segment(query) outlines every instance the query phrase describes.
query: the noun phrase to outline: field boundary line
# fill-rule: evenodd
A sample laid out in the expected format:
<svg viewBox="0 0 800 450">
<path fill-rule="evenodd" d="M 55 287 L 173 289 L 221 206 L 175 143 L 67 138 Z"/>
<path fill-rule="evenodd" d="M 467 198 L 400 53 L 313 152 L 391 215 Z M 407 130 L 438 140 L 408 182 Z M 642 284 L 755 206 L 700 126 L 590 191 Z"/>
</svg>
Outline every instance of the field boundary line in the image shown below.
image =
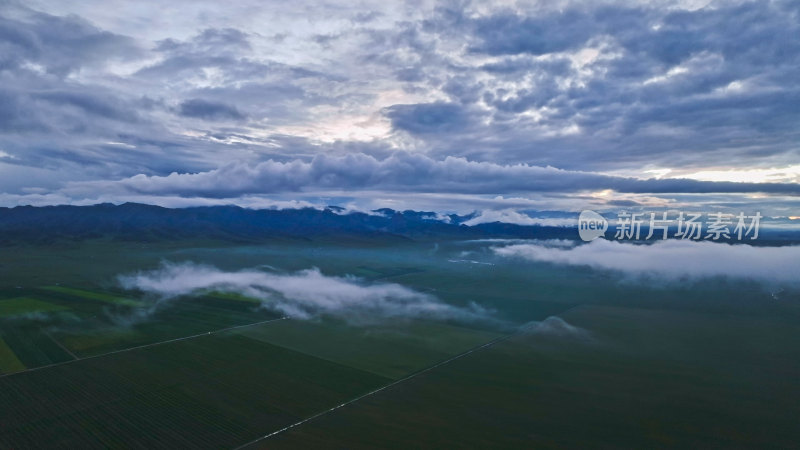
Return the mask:
<svg viewBox="0 0 800 450">
<path fill-rule="evenodd" d="M 509 339 L 523 332 L 528 326 L 525 326 L 510 334 L 498 337 L 478 346 L 469 349 L 456 355 L 403 377 L 388 384 L 373 390 L 330 408 L 315 414 L 299 421 L 267 434 L 234 448 L 234 450 L 240 450 L 311 421 L 329 413 L 390 388 L 459 359 Z"/>
<path fill-rule="evenodd" d="M 283 316 L 283 317 L 252 323 L 234 326 L 182 337 L 141 345 L 113 351 L 97 355 L 89 356 L 47 365 L 30 368 L 21 371 L 0 375 L 0 379 L 3 378 L 49 368 L 60 366 L 82 361 L 105 357 L 117 354 L 156 346 L 193 339 L 199 337 L 213 335 L 233 330 L 289 319 L 289 316 Z M 58 343 L 51 337 L 49 338 Z"/>
<path fill-rule="evenodd" d="M 61 343 L 59 341 L 52 337 L 52 336 L 49 332 L 45 331 L 41 332 L 46 336 L 54 343 L 68 354 L 75 360 L 79 359 L 80 358 L 76 355 Z"/>
</svg>

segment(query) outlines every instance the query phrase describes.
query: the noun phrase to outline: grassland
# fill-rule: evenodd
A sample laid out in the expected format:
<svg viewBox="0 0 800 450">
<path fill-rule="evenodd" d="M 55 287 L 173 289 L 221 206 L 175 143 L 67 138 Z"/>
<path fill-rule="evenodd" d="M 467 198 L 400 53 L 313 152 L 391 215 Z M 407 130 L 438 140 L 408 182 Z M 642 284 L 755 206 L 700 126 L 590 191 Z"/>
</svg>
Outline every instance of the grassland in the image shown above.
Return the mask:
<svg viewBox="0 0 800 450">
<path fill-rule="evenodd" d="M 260 304 L 261 300 L 251 297 L 246 296 L 238 293 L 228 292 L 223 292 L 215 291 L 208 294 L 210 297 L 228 300 L 232 300 L 251 303 L 252 304 Z"/>
<path fill-rule="evenodd" d="M 382 377 L 236 335 L 219 336 L 215 335 L 95 358 L 21 374 L 0 378 L 0 448 L 52 447 L 55 442 L 66 448 L 93 448 L 124 447 L 133 442 L 145 448 L 230 447 L 254 437 L 263 430 L 281 426 L 386 382 Z"/>
<path fill-rule="evenodd" d="M 800 371 L 797 324 L 777 317 L 749 321 L 744 319 L 631 308 L 588 307 L 571 311 L 564 316 L 596 330 L 590 338 L 567 339 L 533 333 L 522 334 L 470 355 L 248 447 L 253 448 L 410 448 L 424 441 L 429 448 L 793 448 L 800 434 L 795 422 L 800 415 L 800 398 L 796 378 Z"/>
<path fill-rule="evenodd" d="M 0 339 L 0 374 L 17 372 L 25 369 L 24 364 L 18 359 L 16 355 L 6 343 L 4 340 Z"/>
<path fill-rule="evenodd" d="M 106 293 L 73 288 L 61 286 L 46 286 L 41 288 L 43 290 L 62 294 L 83 299 L 95 300 L 108 303 L 135 307 L 137 306 L 141 306 L 141 302 L 127 298 L 111 295 Z"/>
<path fill-rule="evenodd" d="M 342 323 L 286 321 L 269 326 L 243 329 L 235 332 L 248 337 L 363 370 L 393 379 L 397 379 L 500 336 L 500 334 L 443 324 L 417 321 L 400 324 L 384 324 L 368 327 L 353 327 Z"/>
<path fill-rule="evenodd" d="M 22 247 L 0 254 L 0 448 L 233 448 L 402 379 L 399 383 L 254 445 L 272 448 L 415 448 L 419 447 L 462 448 L 599 447 L 748 447 L 769 448 L 792 447 L 800 438 L 794 423 L 800 414 L 800 292 L 788 290 L 777 301 L 764 286 L 724 279 L 690 284 L 656 285 L 622 280 L 607 272 L 504 260 L 494 255 L 483 242 L 441 242 L 347 244 L 278 242 L 268 245 L 237 245 L 215 242 L 128 243 L 97 240 L 59 247 Z M 396 282 L 454 305 L 477 303 L 493 312 L 491 322 L 462 323 L 427 320 L 386 320 L 353 325 L 332 317 L 259 323 L 281 317 L 252 298 L 229 292 L 208 292 L 166 300 L 119 288 L 117 275 L 158 268 L 162 261 L 203 263 L 230 271 L 267 265 L 283 273 L 315 267 L 328 276 L 356 275 L 365 282 Z M 554 314 L 586 333 L 571 335 L 536 328 L 439 366 L 441 362 Z M 468 258 L 485 264 L 451 262 Z"/>
<path fill-rule="evenodd" d="M 43 366 L 68 361 L 74 359 L 45 329 L 35 321 L 21 320 L 0 322 L 0 337 L 26 368 Z"/>
<path fill-rule="evenodd" d="M 64 306 L 46 302 L 38 299 L 26 297 L 17 297 L 8 299 L 0 300 L 0 317 L 5 317 L 26 314 L 41 312 L 47 312 L 67 310 L 68 308 Z"/>
<path fill-rule="evenodd" d="M 65 328 L 54 333 L 65 346 L 80 356 L 91 356 L 127 348 L 216 330 L 241 325 L 263 321 L 279 317 L 276 313 L 259 308 L 251 303 L 203 296 L 189 299 L 183 299 L 131 310 L 126 314 L 112 316 L 111 322 L 103 321 L 96 321 L 90 326 Z"/>
</svg>

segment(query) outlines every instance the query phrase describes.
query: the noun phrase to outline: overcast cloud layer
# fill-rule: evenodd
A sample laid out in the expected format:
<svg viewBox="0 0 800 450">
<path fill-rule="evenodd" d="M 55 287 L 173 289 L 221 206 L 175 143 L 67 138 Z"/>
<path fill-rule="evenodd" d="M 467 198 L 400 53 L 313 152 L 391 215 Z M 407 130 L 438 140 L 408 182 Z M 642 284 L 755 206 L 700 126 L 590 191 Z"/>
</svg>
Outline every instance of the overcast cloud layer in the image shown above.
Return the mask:
<svg viewBox="0 0 800 450">
<path fill-rule="evenodd" d="M 610 190 L 635 203 L 676 202 L 675 194 L 736 194 L 746 201 L 754 193 L 765 193 L 785 210 L 796 208 L 800 170 L 800 84 L 800 6 L 794 1 L 514 2 L 226 2 L 81 2 L 75 5 L 47 0 L 11 1 L 0 6 L 0 201 L 6 204 L 141 200 L 181 205 L 180 198 L 221 199 L 242 204 L 291 202 L 294 194 L 359 201 L 368 191 L 427 202 L 432 194 L 471 195 L 486 200 L 502 195 L 535 202 Z M 489 209 L 508 207 L 496 201 Z M 567 200 L 561 207 L 575 209 Z"/>
</svg>

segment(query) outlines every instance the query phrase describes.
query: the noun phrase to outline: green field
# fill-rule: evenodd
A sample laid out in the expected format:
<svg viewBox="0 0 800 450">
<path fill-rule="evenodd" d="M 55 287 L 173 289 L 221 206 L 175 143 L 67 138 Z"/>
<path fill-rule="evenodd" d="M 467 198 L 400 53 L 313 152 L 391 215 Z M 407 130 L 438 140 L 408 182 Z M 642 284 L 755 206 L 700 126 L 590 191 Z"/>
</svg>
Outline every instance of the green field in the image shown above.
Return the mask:
<svg viewBox="0 0 800 450">
<path fill-rule="evenodd" d="M 95 300 L 108 303 L 129 306 L 140 306 L 142 302 L 122 297 L 111 295 L 105 293 L 85 290 L 60 286 L 46 286 L 42 288 L 42 290 L 63 294 L 74 297 L 85 299 Z"/>
<path fill-rule="evenodd" d="M 148 308 L 134 309 L 130 314 L 116 317 L 121 323 L 94 321 L 91 326 L 65 328 L 55 334 L 64 345 L 80 356 L 91 356 L 136 346 L 252 323 L 279 317 L 279 315 L 265 309 L 255 309 L 252 305 L 236 300 L 226 300 L 210 297 L 199 297 L 162 305 L 152 309 Z"/>
<path fill-rule="evenodd" d="M 236 293 L 226 292 L 212 292 L 207 295 L 211 296 L 211 297 L 228 300 L 233 300 L 251 303 L 256 304 L 260 304 L 261 302 L 260 300 L 240 294 Z"/>
<path fill-rule="evenodd" d="M 421 442 L 432 448 L 793 448 L 800 432 L 796 426 L 800 408 L 797 377 L 800 372 L 800 352 L 797 345 L 800 325 L 772 317 L 752 323 L 746 320 L 685 315 L 667 311 L 588 307 L 564 314 L 576 322 L 596 324 L 593 340 L 567 340 L 526 333 L 467 356 L 247 448 L 410 448 Z M 687 343 L 697 343 L 703 347 L 690 350 Z M 760 336 L 755 343 L 748 337 Z"/>
<path fill-rule="evenodd" d="M 7 345 L 4 340 L 0 339 L 0 374 L 17 372 L 25 369 L 25 367 L 12 350 Z"/>
<path fill-rule="evenodd" d="M 591 269 L 503 260 L 481 242 L 439 242 L 350 244 L 293 242 L 254 245 L 196 242 L 137 244 L 97 240 L 60 248 L 22 247 L 0 255 L 0 448 L 234 448 L 255 441 L 250 448 L 396 448 L 466 448 L 597 447 L 600 441 L 608 447 L 791 448 L 800 438 L 794 424 L 800 412 L 800 292 L 790 287 L 776 300 L 767 287 L 744 281 L 710 280 L 689 284 L 649 285 Z M 391 316 L 352 321 L 344 314 L 285 318 L 287 311 L 274 309 L 287 295 L 266 304 L 238 290 L 207 289 L 169 299 L 119 286 L 118 275 L 158 269 L 162 261 L 200 263 L 230 272 L 261 267 L 269 274 L 292 274 L 315 266 L 323 274 L 361 287 L 393 282 L 454 307 L 482 306 L 486 320 Z M 262 437 L 294 424 L 298 425 L 261 441 Z M 461 263 L 465 257 L 485 264 Z"/>
<path fill-rule="evenodd" d="M 123 446 L 131 442 L 146 448 L 207 447 L 230 447 L 254 437 L 263 430 L 287 425 L 304 416 L 386 382 L 382 377 L 236 335 L 204 337 L 101 357 L 0 379 L 0 447 L 9 448 L 20 446 L 46 447 L 55 442 L 66 448 L 99 448 Z"/>
<path fill-rule="evenodd" d="M 396 379 L 436 363 L 456 354 L 496 338 L 499 334 L 436 323 L 417 322 L 400 325 L 385 325 L 377 327 L 356 328 L 341 324 L 286 321 L 269 326 L 236 330 L 238 334 L 373 373 L 389 378 Z"/>
<path fill-rule="evenodd" d="M 28 297 L 17 297 L 8 299 L 0 300 L 0 317 L 5 317 L 32 313 L 58 311 L 69 309 L 67 307 L 60 305 L 54 304 Z"/>
</svg>

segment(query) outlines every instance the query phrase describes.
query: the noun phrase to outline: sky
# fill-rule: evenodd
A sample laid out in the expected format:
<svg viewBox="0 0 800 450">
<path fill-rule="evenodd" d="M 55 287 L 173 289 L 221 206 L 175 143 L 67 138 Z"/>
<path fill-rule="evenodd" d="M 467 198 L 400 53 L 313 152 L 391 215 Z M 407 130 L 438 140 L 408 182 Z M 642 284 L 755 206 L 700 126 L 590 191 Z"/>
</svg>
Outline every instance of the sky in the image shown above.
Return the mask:
<svg viewBox="0 0 800 450">
<path fill-rule="evenodd" d="M 249 207 L 296 207 L 335 204 L 361 210 L 383 207 L 458 212 L 485 210 L 512 216 L 517 211 L 641 208 L 760 210 L 768 216 L 800 217 L 800 3 L 793 1 L 712 1 L 694 0 L 637 2 L 581 1 L 418 1 L 400 2 L 374 1 L 211 2 L 0 0 L 0 206 L 136 201 L 171 206 L 234 204 Z"/>
</svg>

